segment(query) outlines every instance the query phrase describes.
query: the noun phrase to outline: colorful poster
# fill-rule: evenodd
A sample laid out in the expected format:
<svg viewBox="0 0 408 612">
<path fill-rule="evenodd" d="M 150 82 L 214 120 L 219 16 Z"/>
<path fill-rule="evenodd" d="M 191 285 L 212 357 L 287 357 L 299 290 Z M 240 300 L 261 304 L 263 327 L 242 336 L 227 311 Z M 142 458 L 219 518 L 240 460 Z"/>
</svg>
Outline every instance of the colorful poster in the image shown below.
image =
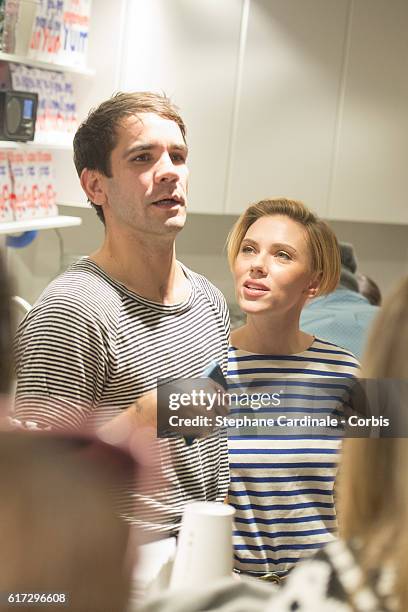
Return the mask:
<svg viewBox="0 0 408 612">
<path fill-rule="evenodd" d="M 14 220 L 18 221 L 30 218 L 28 195 L 28 185 L 26 181 L 25 168 L 25 156 L 24 152 L 16 151 L 9 151 L 8 156 L 10 167 L 10 172 L 12 181 L 11 204 L 13 212 Z"/>
<path fill-rule="evenodd" d="M 33 26 L 29 51 L 29 56 L 36 59 L 76 67 L 85 67 L 89 33 L 89 25 L 91 6 L 91 0 L 39 0 Z"/>
<path fill-rule="evenodd" d="M 0 222 L 8 222 L 13 220 L 13 212 L 11 206 L 11 200 L 12 186 L 7 151 L 0 151 Z"/>
<path fill-rule="evenodd" d="M 61 38 L 64 9 L 64 0 L 39 0 L 37 5 L 29 48 L 29 57 L 37 60 L 55 62 L 61 45 Z"/>
<path fill-rule="evenodd" d="M 11 84 L 13 89 L 38 93 L 38 102 L 35 141 L 46 144 L 52 144 L 71 145 L 74 134 L 77 128 L 77 110 L 72 79 L 63 73 L 35 68 L 20 64 L 10 63 Z"/>
<path fill-rule="evenodd" d="M 58 214 L 58 210 L 56 202 L 56 196 L 54 180 L 54 169 L 52 156 L 50 152 L 37 152 L 38 174 L 38 185 L 40 206 L 37 215 L 42 217 L 51 216 L 55 216 Z"/>
<path fill-rule="evenodd" d="M 51 153 L 46 151 L 0 151 L 0 221 L 12 220 L 16 221 L 58 215 L 56 200 L 53 160 Z M 9 167 L 8 181 L 6 172 Z M 4 181 L 2 172 L 4 165 Z M 8 205 L 2 201 L 8 201 Z"/>
</svg>

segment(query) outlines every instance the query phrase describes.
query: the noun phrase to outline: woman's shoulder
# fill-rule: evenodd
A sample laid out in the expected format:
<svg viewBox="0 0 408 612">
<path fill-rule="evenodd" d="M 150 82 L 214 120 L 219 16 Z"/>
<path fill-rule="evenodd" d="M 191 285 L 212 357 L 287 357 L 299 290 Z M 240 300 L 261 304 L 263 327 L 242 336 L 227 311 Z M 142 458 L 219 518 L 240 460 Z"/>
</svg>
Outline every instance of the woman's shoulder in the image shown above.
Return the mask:
<svg viewBox="0 0 408 612">
<path fill-rule="evenodd" d="M 322 338 L 316 337 L 313 342 L 308 351 L 309 354 L 316 358 L 319 358 L 323 361 L 330 363 L 342 365 L 342 364 L 351 366 L 358 369 L 360 368 L 360 363 L 356 356 L 349 350 L 341 346 L 328 341 Z"/>
</svg>

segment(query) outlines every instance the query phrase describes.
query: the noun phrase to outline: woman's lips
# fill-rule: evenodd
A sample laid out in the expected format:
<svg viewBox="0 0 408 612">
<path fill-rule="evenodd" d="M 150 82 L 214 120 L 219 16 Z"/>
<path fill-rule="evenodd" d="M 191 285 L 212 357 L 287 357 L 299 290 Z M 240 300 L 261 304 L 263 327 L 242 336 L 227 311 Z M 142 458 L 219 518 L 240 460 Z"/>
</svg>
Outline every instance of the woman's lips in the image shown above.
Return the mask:
<svg viewBox="0 0 408 612">
<path fill-rule="evenodd" d="M 244 297 L 255 298 L 261 297 L 265 295 L 269 290 L 265 285 L 248 282 L 243 285 L 243 291 Z"/>
</svg>

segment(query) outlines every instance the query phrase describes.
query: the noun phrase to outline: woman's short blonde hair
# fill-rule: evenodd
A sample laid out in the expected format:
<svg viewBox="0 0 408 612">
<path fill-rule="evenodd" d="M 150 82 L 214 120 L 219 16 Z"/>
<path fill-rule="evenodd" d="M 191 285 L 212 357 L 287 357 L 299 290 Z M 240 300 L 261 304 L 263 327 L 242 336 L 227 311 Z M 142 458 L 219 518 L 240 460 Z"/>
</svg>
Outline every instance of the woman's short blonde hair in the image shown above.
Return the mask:
<svg viewBox="0 0 408 612">
<path fill-rule="evenodd" d="M 283 198 L 274 198 L 262 200 L 249 206 L 241 215 L 233 227 L 227 239 L 227 250 L 229 263 L 232 269 L 239 252 L 241 244 L 250 226 L 256 221 L 264 216 L 283 215 L 292 219 L 304 227 L 310 248 L 312 271 L 322 276 L 316 295 L 324 295 L 333 291 L 338 284 L 340 278 L 341 264 L 339 246 L 335 235 L 331 228 L 321 219 L 312 212 L 300 201 Z"/>
</svg>

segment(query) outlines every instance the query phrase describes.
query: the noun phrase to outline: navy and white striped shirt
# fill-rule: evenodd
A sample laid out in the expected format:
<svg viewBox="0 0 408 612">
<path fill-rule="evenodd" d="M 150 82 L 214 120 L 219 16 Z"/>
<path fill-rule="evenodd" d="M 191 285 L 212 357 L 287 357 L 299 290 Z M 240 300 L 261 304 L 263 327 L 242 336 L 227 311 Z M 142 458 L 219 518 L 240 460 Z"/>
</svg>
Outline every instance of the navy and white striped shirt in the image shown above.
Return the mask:
<svg viewBox="0 0 408 612">
<path fill-rule="evenodd" d="M 146 300 L 111 278 L 89 258 L 82 258 L 48 286 L 20 325 L 16 340 L 17 377 L 16 418 L 25 423 L 33 422 L 38 428 L 67 429 L 97 428 L 117 415 L 143 394 L 157 387 L 157 378 L 199 377 L 214 359 L 226 370 L 227 363 L 229 316 L 224 297 L 208 280 L 182 266 L 191 286 L 191 294 L 185 302 L 173 305 L 165 305 Z M 223 502 L 227 494 L 229 478 L 226 436 L 214 434 L 188 446 L 182 438 L 160 440 L 161 455 L 167 487 L 156 491 L 151 499 L 143 498 L 143 510 L 135 509 L 136 496 L 124 495 L 120 502 L 120 510 L 132 522 L 154 531 L 176 534 L 185 504 L 194 500 Z"/>
<path fill-rule="evenodd" d="M 287 428 L 277 426 L 244 431 L 232 430 L 229 435 L 230 483 L 229 500 L 236 510 L 234 538 L 235 566 L 243 572 L 263 574 L 270 572 L 285 573 L 301 558 L 311 555 L 315 550 L 333 539 L 337 526 L 334 499 L 334 488 L 341 434 L 338 429 L 326 431 L 320 428 Z M 299 354 L 286 356 L 260 355 L 230 347 L 228 362 L 229 392 L 253 394 L 268 393 L 280 393 L 281 406 L 253 409 L 234 407 L 233 414 L 259 419 L 284 414 L 289 418 L 312 416 L 317 418 L 335 415 L 348 384 L 357 375 L 359 366 L 355 357 L 346 350 L 316 338 L 309 349 Z"/>
</svg>

